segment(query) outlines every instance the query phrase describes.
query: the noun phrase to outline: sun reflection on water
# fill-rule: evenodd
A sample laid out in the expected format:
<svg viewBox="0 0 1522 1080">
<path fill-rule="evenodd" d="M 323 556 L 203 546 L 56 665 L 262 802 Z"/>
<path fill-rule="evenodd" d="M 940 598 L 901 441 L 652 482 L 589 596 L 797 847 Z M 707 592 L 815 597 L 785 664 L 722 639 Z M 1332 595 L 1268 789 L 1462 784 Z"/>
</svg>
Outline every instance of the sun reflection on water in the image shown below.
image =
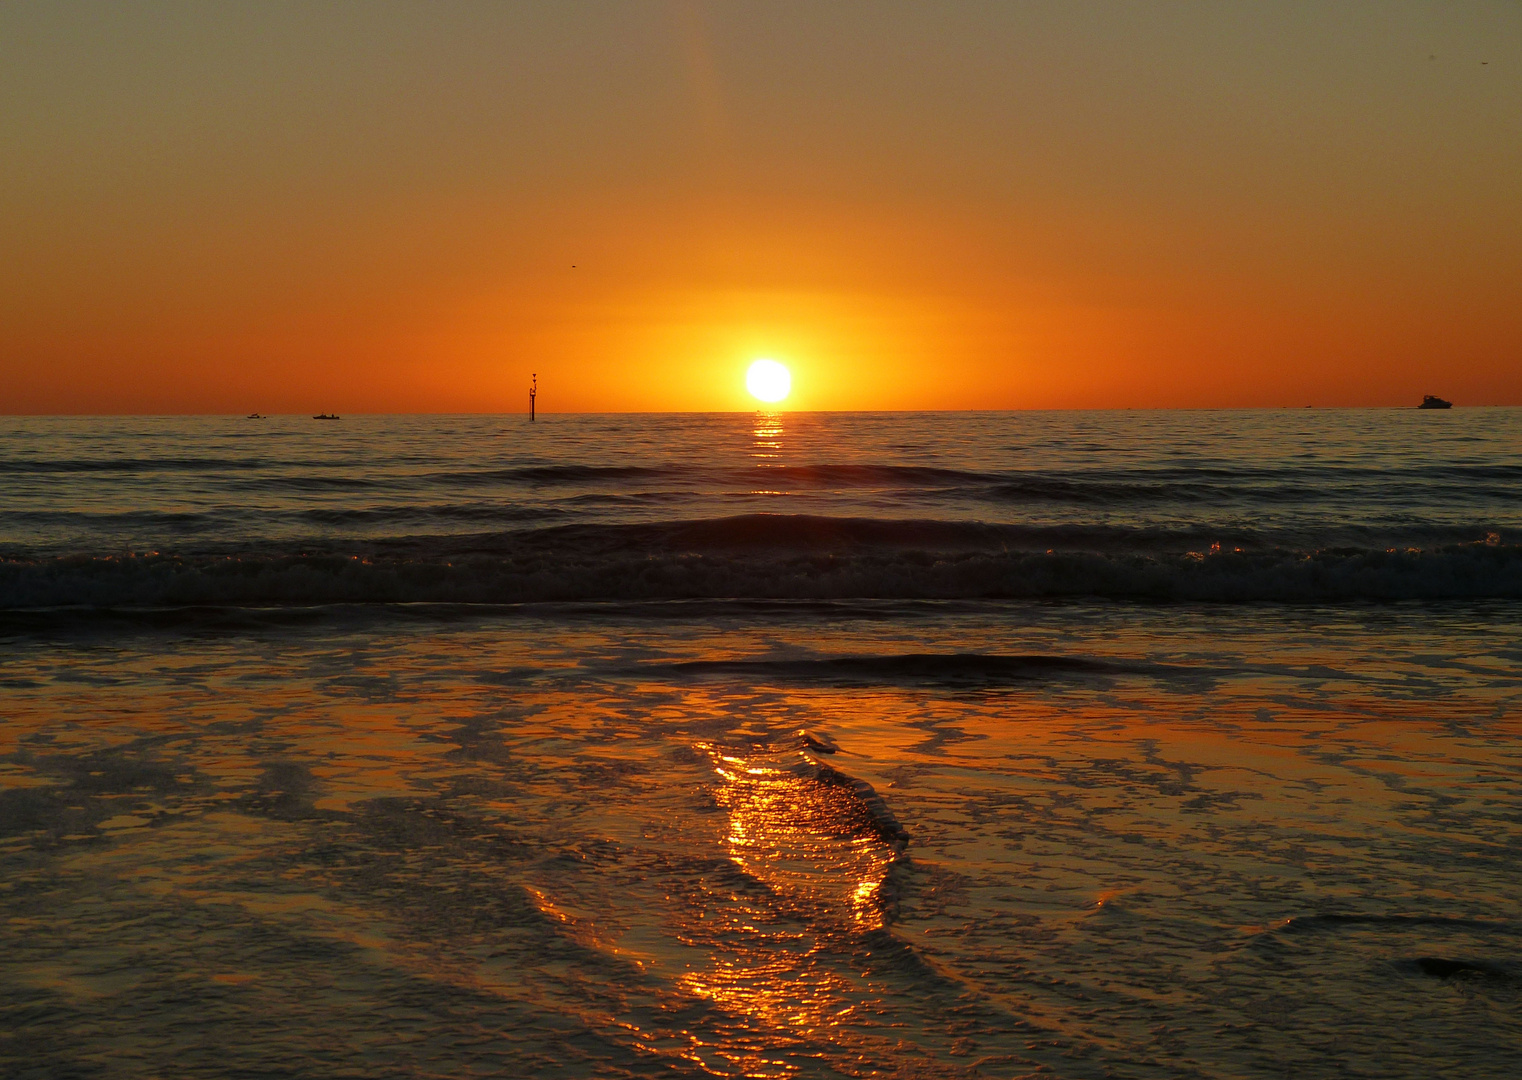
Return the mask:
<svg viewBox="0 0 1522 1080">
<path fill-rule="evenodd" d="M 888 870 L 899 853 L 862 797 L 846 780 L 800 752 L 746 758 L 710 749 L 720 782 L 715 797 L 728 814 L 729 826 L 724 842 L 731 860 L 748 875 L 762 883 L 796 915 L 811 923 L 840 924 L 859 930 L 874 930 L 883 927 L 882 890 Z"/>
<path fill-rule="evenodd" d="M 734 749 L 701 744 L 696 748 L 708 755 L 717 781 L 712 794 L 726 817 L 716 838 L 740 876 L 724 898 L 681 927 L 682 942 L 708 950 L 712 960 L 701 969 L 685 971 L 677 980 L 684 992 L 713 1004 L 735 1029 L 717 1042 L 693 1032 L 689 1055 L 707 1069 L 724 1075 L 783 1076 L 805 1071 L 827 1045 L 856 1045 L 867 1057 L 884 1049 L 879 1039 L 858 1028 L 875 1028 L 889 991 L 870 958 L 886 945 L 873 935 L 884 928 L 883 883 L 902 846 L 887 834 L 865 798 L 849 781 L 798 750 Z"/>
<path fill-rule="evenodd" d="M 781 412 L 758 411 L 755 415 L 753 427 L 753 452 L 752 456 L 763 461 L 773 460 L 779 457 L 782 449 L 784 431 Z"/>
</svg>

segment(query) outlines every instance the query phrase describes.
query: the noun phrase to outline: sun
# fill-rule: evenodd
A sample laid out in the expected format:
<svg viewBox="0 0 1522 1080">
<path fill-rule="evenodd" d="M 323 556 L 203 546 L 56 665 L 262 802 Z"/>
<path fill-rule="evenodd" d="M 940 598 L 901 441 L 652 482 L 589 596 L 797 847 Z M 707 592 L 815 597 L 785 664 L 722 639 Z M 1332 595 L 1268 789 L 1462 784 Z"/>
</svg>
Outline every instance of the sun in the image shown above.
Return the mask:
<svg viewBox="0 0 1522 1080">
<path fill-rule="evenodd" d="M 769 403 L 781 402 L 789 394 L 791 387 L 791 377 L 787 368 L 779 362 L 769 359 L 758 359 L 751 364 L 746 374 L 746 386 L 750 393 L 761 401 Z"/>
</svg>

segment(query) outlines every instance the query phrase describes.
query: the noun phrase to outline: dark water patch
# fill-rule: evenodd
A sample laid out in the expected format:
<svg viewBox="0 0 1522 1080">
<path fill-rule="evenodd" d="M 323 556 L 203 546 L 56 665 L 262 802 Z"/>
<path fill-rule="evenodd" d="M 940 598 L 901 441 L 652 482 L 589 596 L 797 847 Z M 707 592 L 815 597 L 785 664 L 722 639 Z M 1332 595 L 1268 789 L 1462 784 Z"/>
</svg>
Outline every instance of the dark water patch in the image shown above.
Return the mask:
<svg viewBox="0 0 1522 1080">
<path fill-rule="evenodd" d="M 662 480 L 711 486 L 750 488 L 860 488 L 965 487 L 998 481 L 997 474 L 951 468 L 873 463 L 761 464 L 740 468 L 702 465 L 689 462 L 670 462 L 657 465 L 617 466 L 579 464 L 522 466 L 428 473 L 422 479 L 451 487 L 514 484 L 537 487 L 616 485 L 620 482 Z"/>
<path fill-rule="evenodd" d="M 74 754 L 47 753 L 46 743 L 17 751 L 3 759 L 30 775 L 30 784 L 0 789 L 0 836 L 29 836 L 34 847 L 53 848 L 64 841 L 98 840 L 102 823 L 110 824 L 109 819 L 144 814 L 141 824 L 153 824 L 162 819 L 162 805 L 195 793 L 205 788 L 195 770 L 180 762 L 159 760 L 156 755 L 157 738 L 110 749 Z"/>
<path fill-rule="evenodd" d="M 397 701 L 401 694 L 401 683 L 394 675 L 383 673 L 373 674 L 337 674 L 324 679 L 321 684 L 324 692 L 334 697 L 354 697 L 371 704 Z"/>
<path fill-rule="evenodd" d="M 282 470 L 273 474 L 251 478 L 237 478 L 226 483 L 229 491 L 255 491 L 281 493 L 292 492 L 309 493 L 335 491 L 356 491 L 380 489 L 394 489 L 408 486 L 406 477 L 386 478 L 352 472 L 340 475 L 311 472 L 292 475 Z M 331 463 L 327 463 L 326 468 L 332 468 Z"/>
<path fill-rule="evenodd" d="M 23 787 L 0 790 L 0 836 L 7 837 L 31 833 L 46 829 L 54 832 L 69 831 L 88 825 L 90 818 L 84 807 L 71 805 L 71 801 L 58 789 L 41 787 Z"/>
<path fill-rule="evenodd" d="M 541 668 L 523 667 L 517 667 L 483 674 L 478 677 L 480 681 L 489 685 L 505 687 L 521 686 L 537 680 L 546 674 L 546 670 Z"/>
<path fill-rule="evenodd" d="M 256 550 L 234 555 L 163 554 L 0 559 L 0 609 L 75 606 L 196 606 L 361 603 L 509 603 L 724 598 L 815 600 L 868 599 L 940 600 L 1087 597 L 1155 601 L 1319 603 L 1359 600 L 1522 598 L 1522 544 L 1481 543 L 1408 550 L 1347 549 L 1242 551 L 1034 550 L 1003 546 L 999 528 L 939 522 L 862 522 L 761 516 L 667 526 L 569 527 L 469 539 L 413 538 L 403 542 L 347 545 L 348 552 Z"/>
<path fill-rule="evenodd" d="M 49 753 L 42 749 L 23 749 L 8 758 L 50 781 L 66 794 L 85 797 L 119 795 L 142 791 L 157 795 L 190 789 L 193 779 L 178 762 L 159 760 L 152 756 L 157 739 L 149 738 L 126 746 L 74 754 Z"/>
<path fill-rule="evenodd" d="M 1479 979 L 1495 982 L 1514 983 L 1518 981 L 1515 965 L 1507 965 L 1488 960 L 1431 956 L 1423 956 L 1399 964 L 1402 968 L 1433 978 L 1442 980 L 1459 979 Z"/>
<path fill-rule="evenodd" d="M 663 524 L 644 524 L 618 527 L 568 526 L 560 538 L 578 543 L 611 541 L 618 545 L 631 544 L 648 550 L 821 549 L 837 551 L 850 547 L 906 547 L 929 550 L 1002 546 L 1010 539 L 1005 528 L 973 522 L 828 517 L 804 514 L 747 514 Z"/>
<path fill-rule="evenodd" d="M 990 484 L 977 493 L 988 500 L 1020 503 L 1047 502 L 1087 504 L 1165 502 L 1190 503 L 1221 499 L 1223 493 L 1197 481 L 1176 483 L 1136 482 L 1036 475 L 1028 475 L 1004 479 Z"/>
<path fill-rule="evenodd" d="M 117 474 L 124 473 L 257 471 L 270 469 L 331 468 L 335 464 L 331 459 L 325 461 L 259 457 L 216 457 L 165 455 L 150 457 L 5 458 L 0 460 L 0 475 L 53 474 Z"/>
<path fill-rule="evenodd" d="M 802 747 L 815 753 L 830 755 L 838 753 L 840 749 L 837 743 L 826 736 L 813 733 L 807 730 L 799 730 L 798 735 L 799 741 Z"/>
<path fill-rule="evenodd" d="M 227 518 L 236 515 L 237 511 L 204 511 L 128 510 L 94 511 L 79 509 L 7 509 L 0 513 L 0 519 L 11 527 L 66 526 L 81 532 L 135 532 L 151 534 L 156 529 L 177 535 L 206 529 Z"/>
<path fill-rule="evenodd" d="M 484 525 L 533 523 L 543 525 L 564 517 L 564 512 L 551 507 L 529 507 L 493 502 L 441 504 L 340 507 L 326 507 L 284 511 L 274 516 L 293 522 L 334 526 L 358 526 L 370 524 L 383 524 L 393 530 L 426 525 L 431 522 L 476 522 Z"/>
<path fill-rule="evenodd" d="M 521 466 L 506 468 L 487 468 L 430 472 L 421 477 L 425 482 L 447 486 L 477 486 L 510 483 L 547 487 L 603 484 L 616 481 L 675 477 L 687 474 L 689 468 L 679 465 L 664 466 L 652 465 L 613 466 L 578 464 Z"/>
<path fill-rule="evenodd" d="M 940 467 L 867 463 L 821 463 L 806 465 L 768 464 L 742 470 L 730 470 L 725 476 L 729 481 L 748 486 L 761 485 L 786 488 L 883 487 L 962 487 L 989 483 L 998 480 L 998 474 Z"/>
<path fill-rule="evenodd" d="M 556 513 L 565 514 L 564 507 L 582 508 L 591 507 L 633 508 L 667 506 L 677 503 L 691 503 L 700 498 L 692 491 L 642 490 L 623 492 L 592 492 L 566 496 L 556 502 Z M 546 517 L 551 516 L 547 507 Z"/>
<path fill-rule="evenodd" d="M 1273 557 L 1402 552 L 1461 546 L 1517 547 L 1497 528 L 1481 522 L 1459 526 L 1390 530 L 1368 525 L 1340 524 L 1311 529 L 1269 529 L 1241 523 L 1195 524 L 1125 524 L 1091 523 L 1031 524 L 943 518 L 886 518 L 795 513 L 748 513 L 686 520 L 558 525 L 494 535 L 418 538 L 434 548 L 463 553 L 547 548 L 590 555 L 634 551 L 651 554 L 701 552 L 847 553 L 880 549 L 920 553 L 1085 553 L 1164 556 L 1168 555 Z M 386 546 L 377 542 L 376 550 L 404 551 L 412 541 L 400 538 Z"/>
<path fill-rule="evenodd" d="M 309 768 L 300 761 L 274 760 L 265 763 L 256 790 L 242 801 L 247 811 L 282 820 L 298 820 L 306 818 L 339 816 L 331 812 L 321 814 L 314 809 L 314 802 L 318 794 L 318 786 Z"/>
<path fill-rule="evenodd" d="M 1417 914 L 1384 914 L 1326 913 L 1293 917 L 1287 920 L 1278 928 L 1280 932 L 1291 933 L 1331 930 L 1346 927 L 1368 927 L 1380 929 L 1432 928 L 1488 932 L 1522 937 L 1522 924 L 1464 917 Z"/>
</svg>

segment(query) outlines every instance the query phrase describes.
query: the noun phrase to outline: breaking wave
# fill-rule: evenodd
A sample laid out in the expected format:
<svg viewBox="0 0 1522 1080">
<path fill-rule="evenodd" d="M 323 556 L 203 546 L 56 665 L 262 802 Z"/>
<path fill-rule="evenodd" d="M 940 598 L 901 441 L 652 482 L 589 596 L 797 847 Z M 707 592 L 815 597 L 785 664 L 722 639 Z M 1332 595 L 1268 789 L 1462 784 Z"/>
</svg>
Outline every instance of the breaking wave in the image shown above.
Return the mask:
<svg viewBox="0 0 1522 1080">
<path fill-rule="evenodd" d="M 995 599 L 1089 597 L 1143 600 L 1329 602 L 1360 600 L 1522 598 L 1522 546 L 1492 534 L 1484 540 L 1422 547 L 1295 546 L 1264 535 L 1214 536 L 1196 529 L 1131 529 L 1103 526 L 1025 527 L 952 522 L 822 518 L 799 515 L 745 515 L 665 524 L 575 525 L 470 536 L 400 538 L 317 548 L 272 544 L 255 548 L 97 555 L 14 555 L 0 560 L 0 608 L 367 603 L 478 603 L 725 598 L 786 599 Z"/>
</svg>

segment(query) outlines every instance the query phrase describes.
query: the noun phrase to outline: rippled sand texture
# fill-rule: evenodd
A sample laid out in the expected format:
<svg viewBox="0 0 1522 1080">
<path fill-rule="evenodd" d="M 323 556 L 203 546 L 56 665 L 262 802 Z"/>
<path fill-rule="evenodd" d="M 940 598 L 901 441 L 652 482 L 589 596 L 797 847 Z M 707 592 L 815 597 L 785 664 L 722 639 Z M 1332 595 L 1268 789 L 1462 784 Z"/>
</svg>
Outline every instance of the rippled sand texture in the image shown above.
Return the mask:
<svg viewBox="0 0 1522 1080">
<path fill-rule="evenodd" d="M 739 615 L 533 612 L 240 616 L 240 625 L 21 628 L 7 637 L 0 695 L 0 915 L 0 1071 L 15 1077 L 582 1075 L 1512 1077 L 1522 1071 L 1522 740 L 1515 605 L 1322 611 L 1017 606 L 926 607 L 885 624 L 866 607 L 797 611 L 784 605 Z"/>
</svg>

